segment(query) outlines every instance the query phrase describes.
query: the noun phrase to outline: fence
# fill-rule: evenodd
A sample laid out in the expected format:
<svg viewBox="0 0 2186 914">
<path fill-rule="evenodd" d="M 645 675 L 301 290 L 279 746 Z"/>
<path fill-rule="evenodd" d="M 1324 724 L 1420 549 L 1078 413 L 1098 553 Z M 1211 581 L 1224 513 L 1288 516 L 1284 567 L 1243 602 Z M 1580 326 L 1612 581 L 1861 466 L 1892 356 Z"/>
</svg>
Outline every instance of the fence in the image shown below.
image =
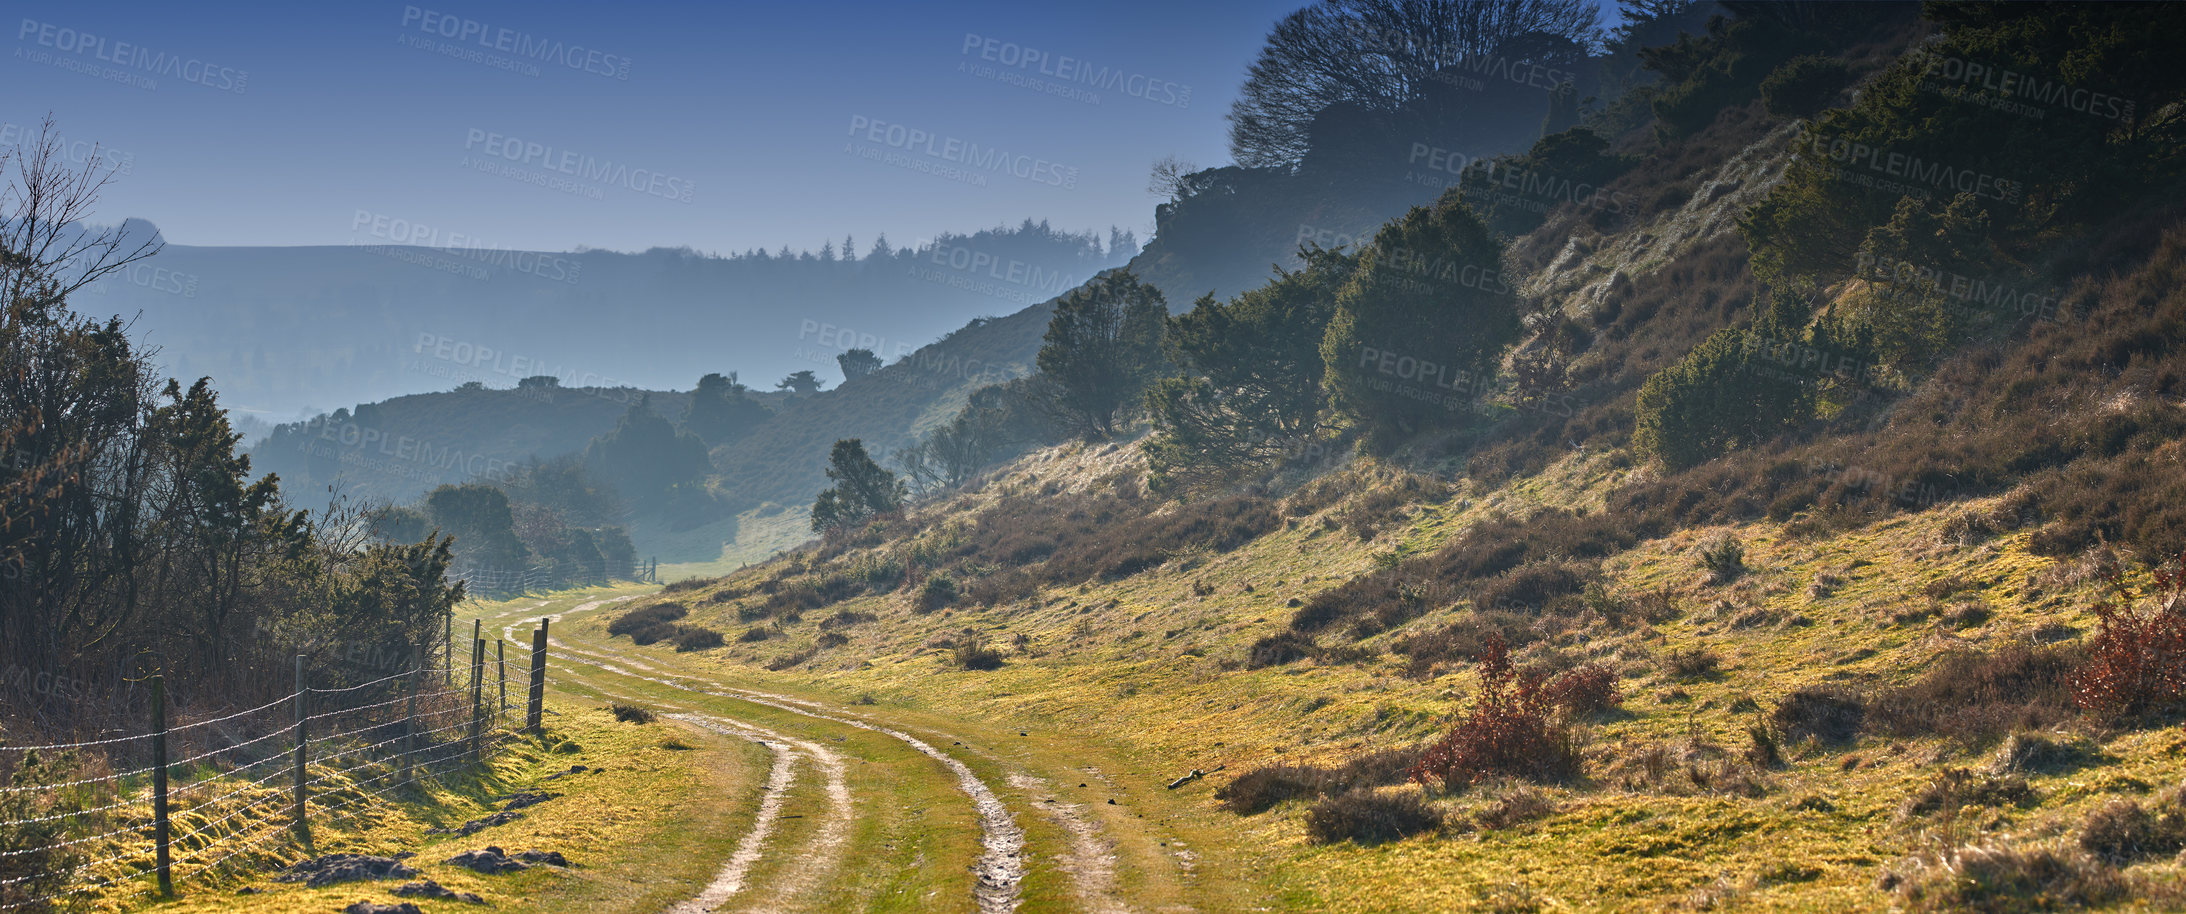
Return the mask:
<svg viewBox="0 0 2186 914">
<path fill-rule="evenodd" d="M 453 668 L 431 669 L 418 651 L 409 670 L 373 681 L 333 688 L 312 687 L 301 654 L 297 658 L 295 688 L 290 694 L 255 708 L 173 727 L 168 726 L 164 677 L 150 676 L 151 717 L 143 733 L 82 742 L 35 746 L 0 746 L 0 770 L 16 773 L 0 789 L 0 911 L 41 911 L 88 892 L 117 890 L 108 902 L 175 893 L 176 881 L 213 877 L 254 850 L 268 856 L 292 848 L 313 853 L 312 826 L 387 802 L 391 793 L 463 762 L 481 762 L 507 741 L 508 661 L 498 642 L 490 660 L 475 622 L 467 684 Z M 89 775 L 80 767 L 52 783 L 22 783 L 24 769 L 38 770 L 42 760 L 95 750 L 119 772 Z M 534 634 L 524 729 L 540 727 L 546 675 L 547 622 L 542 618 Z M 485 690 L 498 678 L 498 702 Z"/>
</svg>

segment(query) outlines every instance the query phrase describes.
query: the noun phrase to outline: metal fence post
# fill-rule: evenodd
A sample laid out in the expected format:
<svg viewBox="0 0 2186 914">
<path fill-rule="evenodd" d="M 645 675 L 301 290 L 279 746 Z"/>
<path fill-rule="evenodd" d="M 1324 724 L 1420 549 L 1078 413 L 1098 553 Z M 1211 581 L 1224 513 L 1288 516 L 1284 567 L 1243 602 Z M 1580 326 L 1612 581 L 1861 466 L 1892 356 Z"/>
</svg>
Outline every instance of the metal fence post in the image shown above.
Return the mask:
<svg viewBox="0 0 2186 914">
<path fill-rule="evenodd" d="M 172 898 L 170 826 L 168 792 L 168 774 L 167 729 L 163 673 L 154 673 L 151 685 L 151 703 L 153 719 L 153 763 L 155 854 L 158 890 L 163 898 Z"/>
<path fill-rule="evenodd" d="M 482 727 L 482 707 L 483 641 L 474 638 L 471 659 L 471 674 L 470 697 L 472 704 L 470 727 L 470 751 L 475 761 L 483 758 Z"/>
<path fill-rule="evenodd" d="M 413 672 L 410 678 L 400 753 L 400 777 L 397 784 L 408 781 L 413 761 L 415 732 L 415 718 L 418 695 L 425 673 L 422 650 L 413 645 L 412 659 Z"/>
<path fill-rule="evenodd" d="M 300 840 L 308 850 L 312 844 L 307 816 L 307 795 L 306 772 L 308 745 L 307 722 L 308 712 L 305 665 L 306 657 L 300 653 L 295 657 L 295 735 L 293 789 L 293 811 L 294 827 Z"/>
<path fill-rule="evenodd" d="M 526 731 L 537 733 L 541 730 L 542 724 L 547 658 L 549 619 L 542 617 L 534 633 L 526 724 Z"/>
</svg>

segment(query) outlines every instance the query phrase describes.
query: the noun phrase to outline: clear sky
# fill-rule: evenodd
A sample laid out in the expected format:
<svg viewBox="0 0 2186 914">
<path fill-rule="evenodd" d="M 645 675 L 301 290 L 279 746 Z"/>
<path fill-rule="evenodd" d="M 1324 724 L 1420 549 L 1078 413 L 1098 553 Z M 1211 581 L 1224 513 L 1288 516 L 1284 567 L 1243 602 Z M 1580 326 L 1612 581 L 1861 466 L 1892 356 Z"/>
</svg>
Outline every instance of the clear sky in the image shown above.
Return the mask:
<svg viewBox="0 0 2186 914">
<path fill-rule="evenodd" d="M 756 246 L 811 248 L 854 232 L 862 249 L 881 231 L 899 246 L 942 231 L 968 231 L 1033 217 L 1067 229 L 1150 228 L 1154 198 L 1144 191 L 1150 161 L 1169 153 L 1204 166 L 1226 162 L 1223 115 L 1270 24 L 1301 0 L 1227 0 L 1223 2 L 758 4 L 398 2 L 343 0 L 197 4 L 32 0 L 10 4 L 0 91 L 0 143 L 51 113 L 69 142 L 101 141 L 128 164 L 98 210 L 103 220 L 148 217 L 175 243 L 201 245 L 342 244 L 395 231 L 427 244 L 457 236 L 477 244 L 547 250 L 681 246 L 726 253 Z"/>
</svg>

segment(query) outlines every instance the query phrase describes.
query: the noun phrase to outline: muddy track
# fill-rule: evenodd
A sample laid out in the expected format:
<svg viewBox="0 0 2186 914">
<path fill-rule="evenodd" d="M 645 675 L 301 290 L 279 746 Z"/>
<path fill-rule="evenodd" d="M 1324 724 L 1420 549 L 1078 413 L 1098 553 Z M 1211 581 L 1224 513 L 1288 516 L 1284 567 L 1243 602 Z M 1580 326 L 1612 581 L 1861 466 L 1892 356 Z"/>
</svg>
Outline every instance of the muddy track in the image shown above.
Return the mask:
<svg viewBox="0 0 2186 914">
<path fill-rule="evenodd" d="M 720 910 L 743 890 L 751 868 L 763 858 L 765 840 L 771 832 L 794 781 L 794 764 L 805 760 L 819 768 L 825 779 L 830 812 L 796 857 L 797 864 L 773 881 L 769 910 L 785 907 L 814 888 L 840 863 L 854 813 L 842 756 L 811 741 L 790 738 L 754 725 L 710 715 L 685 712 L 670 716 L 717 733 L 750 739 L 774 752 L 776 763 L 752 829 L 706 889 L 698 897 L 669 909 L 669 914 L 698 914 Z"/>
<path fill-rule="evenodd" d="M 924 740 L 895 726 L 832 705 L 787 695 L 727 686 L 586 641 L 581 647 L 553 637 L 550 642 L 555 658 L 694 694 L 742 701 L 884 735 L 938 762 L 953 775 L 961 792 L 971 799 L 980 821 L 982 853 L 976 865 L 975 899 L 981 914 L 1010 914 L 1020 905 L 1020 886 L 1030 863 L 1025 833 L 1002 798 L 966 764 L 927 741 L 936 737 L 930 730 Z M 1066 836 L 1052 864 L 1067 877 L 1081 909 L 1098 914 L 1130 914 L 1118 876 L 1118 858 L 1114 843 L 1105 836 L 1099 819 L 1082 806 L 1062 801 L 1046 780 L 1025 772 L 1011 771 L 1008 787 Z M 825 873 L 803 873 L 820 861 L 831 865 L 841 852 L 838 848 L 817 861 L 807 854 L 804 865 L 781 876 L 780 897 L 786 899 L 821 880 Z M 765 741 L 816 760 L 826 770 L 822 746 L 778 735 Z M 627 596 L 587 601 L 546 618 L 557 620 L 635 597 Z M 822 828 L 846 835 L 851 821 L 846 789 L 836 801 L 845 814 Z M 1012 765 L 994 753 L 965 748 L 1007 769 Z M 712 718 L 726 728 L 758 729 L 742 722 Z M 515 625 L 504 627 L 504 636 L 516 642 Z M 752 899 L 749 889 L 724 895 Z M 738 879 L 747 878 L 752 865 L 743 865 Z M 705 908 L 677 908 L 678 914 Z"/>
<path fill-rule="evenodd" d="M 598 651 L 580 649 L 550 637 L 549 644 L 567 660 L 686 692 L 749 702 L 886 735 L 939 762 L 956 778 L 958 788 L 971 799 L 980 821 L 982 853 L 975 865 L 975 898 L 982 914 L 1009 914 L 1020 904 L 1019 889 L 1026 869 L 1025 836 L 1001 798 L 964 763 L 906 732 L 862 719 L 830 713 L 820 704 L 762 692 L 728 688 L 706 688 L 651 673 L 666 673 L 639 660 Z M 586 602 L 566 612 L 583 612 L 632 597 L 622 597 Z M 504 627 L 504 636 L 514 641 L 514 624 Z M 558 621 L 564 613 L 548 614 L 547 618 Z"/>
</svg>

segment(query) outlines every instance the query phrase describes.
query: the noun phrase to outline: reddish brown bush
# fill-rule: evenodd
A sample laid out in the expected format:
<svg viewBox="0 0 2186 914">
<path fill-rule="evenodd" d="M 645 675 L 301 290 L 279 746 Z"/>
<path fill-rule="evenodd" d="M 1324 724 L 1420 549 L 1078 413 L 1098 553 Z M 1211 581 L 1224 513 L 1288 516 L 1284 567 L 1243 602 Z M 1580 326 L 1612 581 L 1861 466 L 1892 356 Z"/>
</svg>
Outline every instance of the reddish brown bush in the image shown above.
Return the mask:
<svg viewBox="0 0 2186 914">
<path fill-rule="evenodd" d="M 2123 584 L 2113 581 L 2113 597 L 2093 607 L 2099 619 L 2098 629 L 2089 646 L 2087 658 L 2072 675 L 2069 683 L 2076 706 L 2092 714 L 2118 716 L 2175 708 L 2186 694 L 2186 613 L 2179 612 L 2179 598 L 2186 593 L 2186 553 L 2155 573 L 2159 602 L 2147 612 L 2135 608 L 2135 594 Z"/>
<path fill-rule="evenodd" d="M 1491 636 L 1480 657 L 1481 692 L 1474 704 L 1443 738 L 1431 745 L 1408 773 L 1423 785 L 1433 778 L 1453 790 L 1496 775 L 1547 782 L 1567 781 L 1578 774 L 1582 763 L 1571 733 L 1553 714 L 1555 706 L 1540 674 L 1516 672 L 1511 663 L 1507 646 L 1500 637 Z"/>
<path fill-rule="evenodd" d="M 1549 702 L 1574 714 L 1595 714 L 1617 706 L 1621 699 L 1615 671 L 1602 664 L 1590 663 L 1572 669 L 1550 681 L 1545 688 L 1546 697 Z"/>
</svg>

